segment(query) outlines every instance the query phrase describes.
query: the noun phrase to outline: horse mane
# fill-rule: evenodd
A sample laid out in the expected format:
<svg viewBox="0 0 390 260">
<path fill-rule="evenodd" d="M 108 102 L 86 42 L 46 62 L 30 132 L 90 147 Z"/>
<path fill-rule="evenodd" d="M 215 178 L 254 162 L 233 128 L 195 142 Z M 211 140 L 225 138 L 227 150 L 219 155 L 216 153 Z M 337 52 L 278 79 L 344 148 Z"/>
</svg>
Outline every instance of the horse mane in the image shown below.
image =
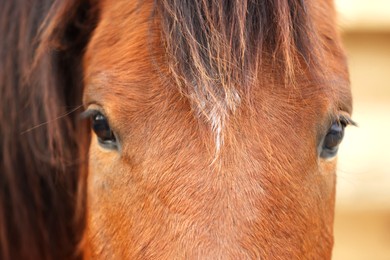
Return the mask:
<svg viewBox="0 0 390 260">
<path fill-rule="evenodd" d="M 90 20 L 88 2 L 70 1 L 53 5 L 53 0 L 18 1 L 6 0 L 0 2 L 0 34 L 3 38 L 0 42 L 0 91 L 1 95 L 0 122 L 0 259 L 79 259 L 82 255 L 77 249 L 84 227 L 84 197 L 85 177 L 81 174 L 86 166 L 81 163 L 85 156 L 87 129 L 77 118 L 77 109 L 82 104 L 81 99 L 82 88 L 81 59 L 83 50 L 94 22 Z M 56 51 L 52 47 L 54 38 L 62 40 L 56 44 Z"/>
<path fill-rule="evenodd" d="M 68 0 L 64 1 L 44 0 L 6 0 L 0 2 L 0 89 L 1 96 L 0 121 L 0 237 L 0 259 L 82 259 L 82 253 L 79 249 L 85 224 L 85 180 L 86 164 L 82 163 L 85 159 L 89 136 L 86 125 L 77 120 L 83 90 L 81 61 L 85 47 L 98 19 L 98 13 L 93 0 Z M 241 96 L 258 81 L 260 67 L 268 61 L 285 79 L 292 79 L 296 70 L 295 64 L 302 59 L 307 67 L 318 63 L 315 58 L 320 56 L 316 33 L 312 28 L 309 12 L 303 0 L 181 1 L 156 0 L 154 10 L 162 29 L 162 39 L 165 45 L 168 65 L 171 73 L 183 94 L 188 96 L 196 109 L 210 121 L 217 135 L 217 143 L 222 141 L 221 133 L 229 114 L 233 113 L 241 101 Z"/>
<path fill-rule="evenodd" d="M 321 56 L 318 37 L 313 29 L 308 7 L 303 0 L 277 0 L 255 1 L 251 0 L 233 1 L 175 1 L 164 0 L 155 2 L 160 16 L 170 71 L 183 93 L 187 95 L 197 111 L 209 121 L 216 133 L 217 149 L 223 141 L 221 134 L 229 114 L 233 114 L 241 101 L 241 96 L 249 92 L 251 87 L 258 84 L 259 74 L 263 64 L 273 68 L 274 73 L 278 73 L 285 83 L 293 82 L 297 68 L 296 64 L 305 63 L 307 68 L 314 68 L 322 64 L 316 60 Z"/>
</svg>

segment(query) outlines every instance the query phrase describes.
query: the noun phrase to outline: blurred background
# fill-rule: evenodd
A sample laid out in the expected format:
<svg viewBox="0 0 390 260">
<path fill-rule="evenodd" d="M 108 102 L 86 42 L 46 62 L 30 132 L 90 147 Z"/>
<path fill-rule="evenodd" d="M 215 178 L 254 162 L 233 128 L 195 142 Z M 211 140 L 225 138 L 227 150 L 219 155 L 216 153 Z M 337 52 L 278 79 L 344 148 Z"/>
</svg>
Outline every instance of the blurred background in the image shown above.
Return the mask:
<svg viewBox="0 0 390 260">
<path fill-rule="evenodd" d="M 338 181 L 335 226 L 335 246 L 333 254 L 333 260 L 390 260 L 390 0 L 335 0 L 339 15 L 339 26 L 341 30 L 345 48 L 348 56 L 354 102 L 353 119 L 358 123 L 359 127 L 347 127 L 345 139 L 340 149 L 338 167 Z"/>
</svg>

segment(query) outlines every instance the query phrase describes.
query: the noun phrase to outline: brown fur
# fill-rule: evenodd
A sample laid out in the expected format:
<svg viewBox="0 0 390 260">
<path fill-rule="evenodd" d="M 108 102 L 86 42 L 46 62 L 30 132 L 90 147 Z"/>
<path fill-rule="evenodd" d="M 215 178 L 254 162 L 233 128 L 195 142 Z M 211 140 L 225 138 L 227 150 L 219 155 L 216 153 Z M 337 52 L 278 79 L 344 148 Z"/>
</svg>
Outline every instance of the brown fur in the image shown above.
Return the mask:
<svg viewBox="0 0 390 260">
<path fill-rule="evenodd" d="M 83 233 L 84 213 L 75 209 L 84 207 L 85 196 L 77 196 L 78 191 L 83 189 L 83 182 L 79 171 L 86 166 L 78 164 L 83 160 L 82 142 L 78 137 L 78 133 L 84 135 L 83 139 L 87 140 L 85 124 L 77 120 L 77 112 L 67 113 L 81 105 L 81 94 L 82 90 L 80 60 L 85 40 L 76 36 L 86 34 L 83 30 L 88 28 L 77 28 L 76 13 L 67 13 L 66 22 L 61 14 L 63 28 L 56 28 L 55 34 L 64 41 L 68 40 L 72 43 L 67 50 L 47 50 L 38 57 L 33 67 L 34 58 L 37 54 L 37 33 L 54 1 L 20 1 L 6 0 L 0 2 L 0 83 L 1 103 L 0 116 L 2 124 L 0 131 L 1 138 L 0 143 L 0 259 L 78 259 L 81 255 L 76 249 Z M 66 1 L 75 12 L 86 12 L 73 1 Z M 48 45 L 43 38 L 41 46 Z M 58 12 L 55 5 L 52 12 Z"/>
<path fill-rule="evenodd" d="M 183 258 L 238 259 L 250 258 L 277 259 L 330 259 L 333 242 L 332 230 L 334 205 L 335 160 L 328 161 L 318 158 L 317 148 L 330 123 L 341 114 L 351 114 L 351 100 L 345 59 L 335 27 L 334 10 L 331 1 L 268 0 L 264 1 L 92 1 L 56 1 L 44 22 L 50 3 L 42 10 L 36 12 L 26 4 L 14 5 L 12 1 L 1 1 L 1 32 L 7 39 L 0 43 L 2 107 L 0 119 L 8 124 L 1 127 L 2 144 L 0 185 L 7 188 L 0 190 L 0 209 L 9 209 L 0 211 L 0 259 L 64 259 L 83 257 L 97 259 L 160 259 Z M 65 113 L 81 104 L 82 89 L 85 108 L 103 110 L 121 143 L 120 151 L 107 151 L 100 147 L 93 134 L 89 150 L 88 179 L 83 161 L 89 138 L 76 118 L 79 111 Z M 220 131 L 223 136 L 223 144 L 215 155 L 216 137 Z M 36 36 L 41 27 L 39 46 L 30 44 Z M 43 122 L 49 122 L 41 127 L 30 129 Z"/>
</svg>

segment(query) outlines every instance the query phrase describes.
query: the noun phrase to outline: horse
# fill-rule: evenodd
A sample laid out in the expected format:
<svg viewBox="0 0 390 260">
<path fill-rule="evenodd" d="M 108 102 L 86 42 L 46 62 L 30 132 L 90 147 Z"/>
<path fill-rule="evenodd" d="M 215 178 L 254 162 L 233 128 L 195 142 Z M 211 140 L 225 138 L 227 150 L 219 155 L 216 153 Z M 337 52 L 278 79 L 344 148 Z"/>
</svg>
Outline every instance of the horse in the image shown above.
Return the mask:
<svg viewBox="0 0 390 260">
<path fill-rule="evenodd" d="M 13 259 L 330 259 L 332 253 L 337 151 L 343 137 L 345 127 L 351 124 L 352 102 L 347 63 L 336 24 L 336 13 L 332 0 L 225 0 L 221 1 L 203 0 L 170 1 L 166 0 L 30 0 L 1 0 L 0 5 L 0 88 L 1 92 L 0 129 L 1 158 L 0 181 L 0 259 Z"/>
</svg>

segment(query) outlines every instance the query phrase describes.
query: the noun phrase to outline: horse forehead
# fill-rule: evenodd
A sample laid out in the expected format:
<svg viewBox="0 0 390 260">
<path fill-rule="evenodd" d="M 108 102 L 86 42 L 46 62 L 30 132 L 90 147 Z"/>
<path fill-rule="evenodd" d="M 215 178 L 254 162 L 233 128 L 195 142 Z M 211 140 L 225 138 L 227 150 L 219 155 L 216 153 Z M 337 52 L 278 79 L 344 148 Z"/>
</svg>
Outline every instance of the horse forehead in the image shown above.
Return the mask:
<svg viewBox="0 0 390 260">
<path fill-rule="evenodd" d="M 99 23 L 93 34 L 84 57 L 84 70 L 87 89 L 86 94 L 96 95 L 101 94 L 115 98 L 122 98 L 117 94 L 128 95 L 136 94 L 137 87 L 160 80 L 156 74 L 156 65 L 162 60 L 165 50 L 162 45 L 159 32 L 155 32 L 156 28 L 151 26 L 150 19 L 153 6 L 152 1 L 145 1 L 141 4 L 137 1 L 116 1 L 106 0 L 101 2 L 101 14 Z M 326 93 L 329 101 L 341 102 L 343 107 L 349 112 L 351 105 L 347 68 L 343 57 L 334 57 L 330 63 L 334 70 L 331 79 L 320 86 L 311 85 L 309 92 L 298 82 L 298 86 L 284 91 L 290 95 L 295 93 L 312 96 L 313 94 Z M 327 33 L 326 37 L 334 40 L 329 47 L 332 52 L 342 52 L 338 45 L 337 34 Z M 328 31 L 329 22 L 325 22 L 326 25 L 318 26 L 320 30 Z M 164 67 L 159 66 L 163 73 L 159 75 L 165 74 Z M 327 101 L 323 98 L 323 104 Z"/>
<path fill-rule="evenodd" d="M 138 6 L 134 4 L 135 1 L 130 1 L 124 6 L 123 1 L 118 1 L 111 4 L 103 4 L 108 1 L 102 3 L 100 19 L 87 47 L 87 51 L 84 57 L 84 62 L 104 66 L 107 68 L 119 68 L 125 65 L 131 65 L 133 61 L 140 62 L 152 49 L 150 49 L 152 45 L 148 36 L 151 36 L 149 18 L 152 7 L 147 2 Z"/>
<path fill-rule="evenodd" d="M 151 33 L 149 20 L 152 8 L 150 1 L 145 1 L 142 5 L 137 1 L 107 1 L 100 2 L 101 13 L 99 22 L 91 38 L 86 50 L 83 60 L 84 74 L 84 78 L 86 89 L 84 97 L 86 102 L 92 95 L 94 99 L 101 99 L 102 95 L 114 98 L 116 94 L 127 95 L 133 95 L 138 86 L 149 84 L 154 77 L 153 70 L 155 67 L 149 58 L 153 55 L 155 60 L 161 56 L 163 50 L 161 46 L 153 43 L 156 37 L 156 33 Z"/>
</svg>

